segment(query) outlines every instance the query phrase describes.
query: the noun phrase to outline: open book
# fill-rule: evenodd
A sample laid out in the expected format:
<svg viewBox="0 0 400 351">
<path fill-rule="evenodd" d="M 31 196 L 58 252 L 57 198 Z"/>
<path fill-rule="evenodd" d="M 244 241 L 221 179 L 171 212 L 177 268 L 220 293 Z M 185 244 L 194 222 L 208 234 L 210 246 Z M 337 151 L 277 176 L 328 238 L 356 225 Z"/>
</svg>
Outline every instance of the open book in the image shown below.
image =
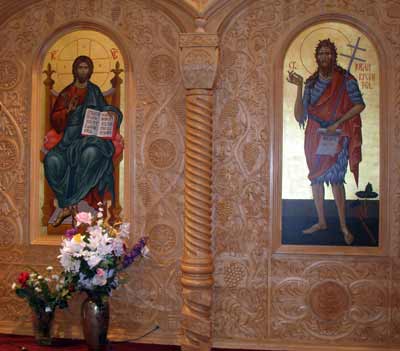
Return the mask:
<svg viewBox="0 0 400 351">
<path fill-rule="evenodd" d="M 91 108 L 87 108 L 85 113 L 83 125 L 81 135 L 92 135 L 100 137 L 106 139 L 112 139 L 116 132 L 116 122 L 114 116 L 114 114 L 107 111 L 99 111 Z"/>
</svg>

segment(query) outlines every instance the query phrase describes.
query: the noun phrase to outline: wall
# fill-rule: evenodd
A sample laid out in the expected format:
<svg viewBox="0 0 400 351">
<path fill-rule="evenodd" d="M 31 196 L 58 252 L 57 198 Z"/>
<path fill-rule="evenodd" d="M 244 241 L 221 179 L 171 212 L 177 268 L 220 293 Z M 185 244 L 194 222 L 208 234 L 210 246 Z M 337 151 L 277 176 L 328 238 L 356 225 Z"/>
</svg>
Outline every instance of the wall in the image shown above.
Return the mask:
<svg viewBox="0 0 400 351">
<path fill-rule="evenodd" d="M 159 323 L 161 330 L 145 338 L 144 342 L 180 343 L 180 261 L 183 238 L 183 177 L 184 91 L 178 64 L 178 37 L 180 32 L 194 32 L 193 18 L 200 13 L 208 17 L 207 31 L 220 34 L 220 52 L 219 73 L 215 88 L 213 173 L 213 222 L 214 258 L 213 345 L 229 347 L 275 348 L 308 349 L 342 349 L 358 346 L 373 350 L 386 347 L 400 348 L 400 259 L 400 207 L 399 203 L 400 93 L 400 7 L 396 1 L 309 0 L 305 1 L 198 1 L 181 4 L 177 1 L 36 1 L 17 11 L 0 25 L 0 37 L 6 45 L 0 45 L 0 67 L 7 67 L 0 76 L 0 144 L 2 148 L 0 167 L 0 331 L 30 333 L 25 303 L 14 296 L 8 287 L 27 263 L 39 269 L 55 262 L 58 246 L 30 245 L 28 212 L 30 189 L 35 186 L 30 177 L 30 154 L 37 118 L 31 97 L 35 81 L 35 61 L 50 40 L 71 28 L 96 28 L 110 34 L 123 50 L 128 69 L 127 101 L 132 101 L 127 113 L 126 181 L 131 190 L 125 194 L 126 216 L 133 224 L 135 235 L 150 234 L 154 259 L 130 270 L 130 283 L 112 296 L 112 337 L 122 338 L 139 336 Z M 378 50 L 381 69 L 381 213 L 383 246 L 373 254 L 363 251 L 330 248 L 324 252 L 299 248 L 295 252 L 285 253 L 274 243 L 279 232 L 280 166 L 280 143 L 282 107 L 282 76 L 284 53 L 296 34 L 308 26 L 324 20 L 342 21 L 356 27 L 370 37 Z M 57 335 L 78 336 L 81 328 L 74 318 L 78 318 L 80 299 L 75 299 L 71 312 L 58 313 Z"/>
<path fill-rule="evenodd" d="M 41 72 L 41 61 L 48 48 L 63 34 L 79 29 L 93 29 L 109 35 L 119 46 L 125 62 L 125 149 L 124 153 L 125 175 L 125 191 L 122 195 L 124 216 L 132 225 L 132 243 L 145 234 L 151 236 L 152 259 L 129 270 L 129 283 L 113 295 L 111 333 L 112 337 L 129 338 L 142 335 L 158 324 L 161 329 L 150 338 L 167 343 L 178 343 L 181 298 L 179 292 L 180 259 L 182 249 L 183 225 L 183 169 L 184 95 L 178 63 L 178 34 L 183 28 L 182 22 L 172 20 L 161 7 L 152 2 L 142 1 L 127 2 L 85 1 L 40 1 L 24 7 L 8 18 L 0 27 L 2 42 L 0 52 L 2 72 L 0 79 L 1 124 L 0 131 L 1 158 L 0 175 L 1 267 L 1 300 L 0 327 L 3 332 L 30 333 L 30 323 L 26 303 L 15 296 L 9 288 L 19 273 L 28 265 L 40 270 L 51 264 L 55 266 L 60 237 L 42 236 L 37 224 L 38 188 L 37 169 L 42 166 L 39 160 L 41 141 L 38 132 L 41 119 L 47 117 L 40 115 L 39 89 L 45 77 Z M 80 336 L 78 297 L 72 304 L 71 312 L 59 313 L 55 334 L 62 336 Z"/>
<path fill-rule="evenodd" d="M 396 57 L 400 42 L 392 35 L 399 24 L 399 10 L 393 2 L 313 1 L 258 1 L 234 11 L 218 28 L 221 38 L 221 58 L 216 89 L 213 179 L 215 203 L 214 221 L 215 265 L 214 341 L 219 345 L 258 347 L 278 346 L 298 349 L 302 344 L 307 351 L 314 344 L 315 349 L 363 346 L 373 349 L 398 343 L 398 287 L 396 270 L 398 265 L 398 225 L 397 185 L 400 177 L 395 170 L 399 161 L 396 151 L 399 145 L 397 92 L 399 88 L 396 81 L 397 67 Z M 287 70 L 283 65 L 286 50 L 297 34 L 310 25 L 331 20 L 351 24 L 368 36 L 377 48 L 382 68 L 381 72 L 384 92 L 379 97 L 384 109 L 380 114 L 381 140 L 381 222 L 381 236 L 384 240 L 380 250 L 373 253 L 352 248 L 283 247 L 279 242 L 281 185 L 280 175 L 281 163 L 283 80 Z"/>
</svg>

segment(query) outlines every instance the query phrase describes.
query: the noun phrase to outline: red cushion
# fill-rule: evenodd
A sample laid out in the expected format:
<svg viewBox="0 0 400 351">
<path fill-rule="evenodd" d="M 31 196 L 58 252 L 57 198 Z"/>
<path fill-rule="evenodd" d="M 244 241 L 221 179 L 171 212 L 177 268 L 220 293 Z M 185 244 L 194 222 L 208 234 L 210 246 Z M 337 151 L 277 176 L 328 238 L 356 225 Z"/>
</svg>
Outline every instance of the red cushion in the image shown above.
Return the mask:
<svg viewBox="0 0 400 351">
<path fill-rule="evenodd" d="M 58 134 L 55 130 L 56 129 L 52 129 L 48 131 L 44 138 L 44 142 L 43 146 L 48 150 L 50 150 L 56 146 L 59 143 L 63 136 L 63 133 Z"/>
</svg>

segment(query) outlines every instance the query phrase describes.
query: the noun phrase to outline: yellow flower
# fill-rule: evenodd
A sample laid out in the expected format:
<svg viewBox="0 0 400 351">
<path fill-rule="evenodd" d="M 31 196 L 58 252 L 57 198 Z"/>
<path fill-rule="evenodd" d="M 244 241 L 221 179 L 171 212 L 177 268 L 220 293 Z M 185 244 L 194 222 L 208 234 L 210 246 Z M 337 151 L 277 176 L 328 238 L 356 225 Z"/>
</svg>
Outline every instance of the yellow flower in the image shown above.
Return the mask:
<svg viewBox="0 0 400 351">
<path fill-rule="evenodd" d="M 80 243 L 82 242 L 82 238 L 81 234 L 77 234 L 73 236 L 72 240 L 76 243 Z"/>
</svg>

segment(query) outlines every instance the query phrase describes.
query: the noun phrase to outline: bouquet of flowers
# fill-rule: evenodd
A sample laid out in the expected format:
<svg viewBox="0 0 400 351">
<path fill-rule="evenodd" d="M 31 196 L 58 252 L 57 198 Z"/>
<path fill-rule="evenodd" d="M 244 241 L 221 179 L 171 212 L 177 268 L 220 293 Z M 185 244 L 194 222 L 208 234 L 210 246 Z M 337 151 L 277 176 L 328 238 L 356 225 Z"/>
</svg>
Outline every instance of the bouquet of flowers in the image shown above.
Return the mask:
<svg viewBox="0 0 400 351">
<path fill-rule="evenodd" d="M 71 298 L 73 290 L 73 286 L 66 281 L 65 277 L 54 274 L 53 267 L 49 266 L 46 270 L 46 274 L 41 275 L 35 270 L 31 269 L 32 272 L 25 271 L 20 273 L 17 282 L 12 284 L 12 288 L 18 296 L 27 300 L 30 306 L 36 314 L 49 313 L 54 313 L 56 307 L 65 308 L 68 306 L 68 300 Z"/>
<path fill-rule="evenodd" d="M 43 275 L 32 269 L 31 272 L 24 271 L 20 273 L 17 283 L 13 283 L 12 288 L 18 296 L 27 300 L 32 310 L 32 315 L 33 329 L 36 341 L 40 345 L 51 345 L 51 331 L 56 307 L 63 308 L 68 307 L 68 301 L 72 296 L 74 288 L 62 274 L 61 277 L 53 272 L 53 266 L 48 266 L 46 270 L 47 272 Z"/>
<path fill-rule="evenodd" d="M 93 296 L 107 296 L 123 282 L 119 274 L 131 264 L 136 258 L 147 255 L 148 251 L 146 244 L 146 238 L 141 238 L 137 244 L 130 250 L 127 248 L 126 241 L 129 236 L 129 223 L 119 223 L 113 226 L 106 225 L 103 219 L 103 209 L 101 206 L 95 218 L 90 212 L 80 212 L 75 217 L 77 227 L 67 230 L 60 252 L 58 257 L 66 275 L 67 280 L 73 283 L 77 290 L 84 291 Z"/>
</svg>

